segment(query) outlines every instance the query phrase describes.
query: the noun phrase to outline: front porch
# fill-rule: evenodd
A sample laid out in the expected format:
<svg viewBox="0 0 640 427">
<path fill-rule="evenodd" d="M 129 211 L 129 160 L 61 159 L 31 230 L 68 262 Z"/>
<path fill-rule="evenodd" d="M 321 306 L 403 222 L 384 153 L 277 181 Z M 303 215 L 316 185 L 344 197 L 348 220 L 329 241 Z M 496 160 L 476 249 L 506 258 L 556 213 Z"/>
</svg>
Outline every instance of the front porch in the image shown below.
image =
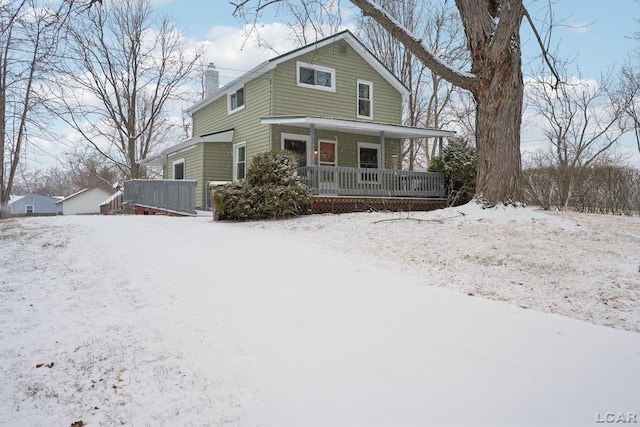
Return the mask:
<svg viewBox="0 0 640 427">
<path fill-rule="evenodd" d="M 366 168 L 333 167 L 327 166 L 307 166 L 299 169 L 300 177 L 313 191 L 315 195 L 383 197 L 418 198 L 444 198 L 444 178 L 442 173 L 405 171 L 390 169 Z"/>
</svg>

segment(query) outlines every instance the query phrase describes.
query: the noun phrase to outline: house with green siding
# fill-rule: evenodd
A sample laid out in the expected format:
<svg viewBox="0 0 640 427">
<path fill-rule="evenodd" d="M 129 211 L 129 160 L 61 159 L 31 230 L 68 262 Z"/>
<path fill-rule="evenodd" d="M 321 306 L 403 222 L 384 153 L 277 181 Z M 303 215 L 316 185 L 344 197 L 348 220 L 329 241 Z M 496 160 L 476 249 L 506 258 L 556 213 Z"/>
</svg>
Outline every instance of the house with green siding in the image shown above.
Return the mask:
<svg viewBox="0 0 640 427">
<path fill-rule="evenodd" d="M 193 137 L 167 149 L 147 163 L 162 166 L 164 179 L 197 181 L 195 198 L 197 207 L 205 207 L 209 182 L 226 182 L 243 179 L 248 165 L 257 153 L 285 149 L 297 153 L 302 174 L 317 194 L 333 195 L 416 196 L 406 192 L 421 182 L 416 172 L 403 181 L 399 180 L 401 141 L 408 138 L 444 138 L 455 134 L 449 131 L 402 126 L 402 102 L 410 90 L 393 74 L 348 30 L 337 34 L 264 62 L 224 87 L 218 88 L 215 73 L 206 84 L 215 85 L 207 96 L 187 110 L 193 121 Z M 383 171 L 394 171 L 392 175 L 384 175 Z"/>
</svg>

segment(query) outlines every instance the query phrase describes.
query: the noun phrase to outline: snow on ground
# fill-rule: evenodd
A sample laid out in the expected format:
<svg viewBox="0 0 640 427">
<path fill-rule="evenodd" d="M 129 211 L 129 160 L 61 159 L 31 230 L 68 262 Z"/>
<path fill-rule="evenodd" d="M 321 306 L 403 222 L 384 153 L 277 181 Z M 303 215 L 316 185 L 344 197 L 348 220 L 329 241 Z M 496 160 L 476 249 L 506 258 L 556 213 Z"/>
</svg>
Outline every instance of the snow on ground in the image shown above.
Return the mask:
<svg viewBox="0 0 640 427">
<path fill-rule="evenodd" d="M 468 204 L 462 207 L 429 212 L 358 214 L 331 216 L 312 216 L 293 221 L 271 223 L 258 222 L 240 226 L 265 229 L 275 233 L 290 232 L 303 240 L 318 243 L 334 251 L 360 256 L 360 261 L 373 260 L 377 264 L 418 276 L 424 284 L 448 288 L 468 294 L 513 303 L 521 307 L 560 314 L 608 326 L 640 332 L 640 218 L 565 212 L 546 212 L 530 209 L 498 208 L 487 210 L 476 204 Z"/>
<path fill-rule="evenodd" d="M 640 419 L 637 387 L 640 371 L 640 218 L 540 212 L 529 209 L 502 208 L 487 210 L 471 205 L 427 213 L 382 213 L 312 216 L 286 221 L 216 224 L 206 217 L 178 218 L 143 216 L 93 216 L 14 219 L 0 222 L 0 426 L 69 426 L 78 420 L 89 426 L 414 426 L 437 425 L 573 426 L 598 425 L 608 418 Z"/>
</svg>

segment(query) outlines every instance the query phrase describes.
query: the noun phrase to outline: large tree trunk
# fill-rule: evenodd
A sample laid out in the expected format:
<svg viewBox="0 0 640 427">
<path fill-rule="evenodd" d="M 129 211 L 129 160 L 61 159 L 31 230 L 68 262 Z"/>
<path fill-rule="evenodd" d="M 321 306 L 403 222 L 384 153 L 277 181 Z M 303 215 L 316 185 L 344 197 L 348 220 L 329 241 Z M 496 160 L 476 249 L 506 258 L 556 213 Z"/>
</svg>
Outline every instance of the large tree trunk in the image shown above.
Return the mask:
<svg viewBox="0 0 640 427">
<path fill-rule="evenodd" d="M 490 206 L 500 203 L 517 203 L 521 201 L 520 189 L 522 172 L 520 152 L 520 131 L 524 85 L 522 77 L 519 30 L 525 11 L 522 0 L 455 0 L 463 25 L 472 63 L 470 74 L 459 70 L 439 58 L 416 37 L 401 26 L 387 13 L 371 0 L 350 0 L 366 14 L 370 16 L 386 29 L 430 69 L 455 85 L 473 93 L 476 103 L 476 142 L 478 153 L 478 172 L 475 198 Z"/>
<path fill-rule="evenodd" d="M 522 174 L 520 144 L 520 134 L 523 99 L 523 85 L 519 54 L 512 54 L 499 66 L 493 67 L 496 74 L 486 79 L 487 87 L 475 94 L 477 106 L 476 117 L 476 145 L 478 156 L 477 184 L 475 197 L 490 205 L 500 202 L 517 202 L 521 200 L 521 180 Z"/>
</svg>

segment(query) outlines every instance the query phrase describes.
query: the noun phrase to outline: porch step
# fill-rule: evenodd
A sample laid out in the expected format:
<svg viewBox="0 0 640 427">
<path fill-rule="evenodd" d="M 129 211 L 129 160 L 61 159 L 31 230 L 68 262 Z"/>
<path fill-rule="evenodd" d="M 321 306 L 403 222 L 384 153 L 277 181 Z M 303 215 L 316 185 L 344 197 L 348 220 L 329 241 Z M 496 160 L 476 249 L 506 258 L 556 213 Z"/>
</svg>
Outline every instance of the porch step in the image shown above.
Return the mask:
<svg viewBox="0 0 640 427">
<path fill-rule="evenodd" d="M 334 214 L 345 213 L 373 211 L 391 211 L 395 212 L 428 211 L 447 207 L 446 199 L 436 198 L 407 198 L 377 197 L 313 196 L 311 207 L 312 214 L 332 213 Z"/>
</svg>

